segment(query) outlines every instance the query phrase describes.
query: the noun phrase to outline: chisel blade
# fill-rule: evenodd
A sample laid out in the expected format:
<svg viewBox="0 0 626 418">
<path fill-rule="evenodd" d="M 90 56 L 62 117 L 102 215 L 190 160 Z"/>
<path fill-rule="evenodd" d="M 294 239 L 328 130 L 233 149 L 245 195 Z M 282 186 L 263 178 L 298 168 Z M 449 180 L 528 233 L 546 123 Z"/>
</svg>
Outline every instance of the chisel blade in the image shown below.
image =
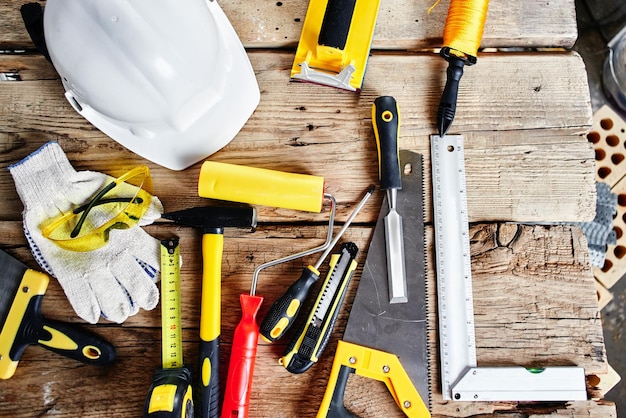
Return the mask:
<svg viewBox="0 0 626 418">
<path fill-rule="evenodd" d="M 402 218 L 395 208 L 392 208 L 384 219 L 386 242 L 387 264 L 389 295 L 389 303 L 404 303 L 408 302 L 405 268 L 404 243 L 402 231 L 403 231 Z"/>
</svg>

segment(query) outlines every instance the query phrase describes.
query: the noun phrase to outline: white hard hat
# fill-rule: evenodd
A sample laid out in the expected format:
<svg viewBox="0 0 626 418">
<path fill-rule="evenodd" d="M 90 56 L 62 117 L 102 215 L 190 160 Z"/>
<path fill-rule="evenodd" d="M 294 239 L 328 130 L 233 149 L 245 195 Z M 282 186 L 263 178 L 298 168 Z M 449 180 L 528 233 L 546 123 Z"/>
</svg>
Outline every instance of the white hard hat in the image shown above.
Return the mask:
<svg viewBox="0 0 626 418">
<path fill-rule="evenodd" d="M 145 158 L 173 170 L 181 170 L 216 152 L 232 140 L 250 117 L 260 100 L 260 93 L 252 67 L 238 36 L 215 0 L 47 0 L 44 12 L 44 34 L 50 57 L 63 82 L 68 100 L 79 113 L 99 129 L 124 146 Z"/>
</svg>

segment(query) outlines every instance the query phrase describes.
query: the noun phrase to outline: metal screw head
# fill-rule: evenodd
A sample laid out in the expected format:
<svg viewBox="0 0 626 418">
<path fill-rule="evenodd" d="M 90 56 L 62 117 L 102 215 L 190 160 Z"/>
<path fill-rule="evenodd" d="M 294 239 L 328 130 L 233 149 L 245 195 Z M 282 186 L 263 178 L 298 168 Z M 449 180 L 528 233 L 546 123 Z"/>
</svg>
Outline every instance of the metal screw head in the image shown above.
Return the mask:
<svg viewBox="0 0 626 418">
<path fill-rule="evenodd" d="M 390 369 L 391 368 L 387 365 L 384 365 L 382 369 L 384 373 L 389 373 Z"/>
<path fill-rule="evenodd" d="M 406 401 L 405 400 L 403 404 L 404 408 L 406 408 L 407 409 L 411 407 L 411 402 L 407 400 Z"/>
<path fill-rule="evenodd" d="M 351 364 L 355 364 L 357 360 L 355 360 L 357 359 L 353 356 L 349 358 L 349 363 Z"/>
</svg>

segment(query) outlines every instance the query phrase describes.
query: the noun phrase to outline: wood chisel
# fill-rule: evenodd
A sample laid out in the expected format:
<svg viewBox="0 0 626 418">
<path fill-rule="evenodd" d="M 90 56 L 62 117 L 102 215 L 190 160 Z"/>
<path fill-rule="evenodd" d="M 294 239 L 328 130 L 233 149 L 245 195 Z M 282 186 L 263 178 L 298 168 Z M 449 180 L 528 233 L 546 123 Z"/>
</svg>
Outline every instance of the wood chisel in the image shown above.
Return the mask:
<svg viewBox="0 0 626 418">
<path fill-rule="evenodd" d="M 183 362 L 181 313 L 180 272 L 180 251 L 177 237 L 161 241 L 161 305 L 162 327 L 162 368 L 155 371 L 144 409 L 143 417 L 166 418 L 193 418 L 194 414 L 191 371 Z"/>
<path fill-rule="evenodd" d="M 319 359 L 328 342 L 344 299 L 349 283 L 357 265 L 355 258 L 358 252 L 358 247 L 351 242 L 341 244 L 340 253 L 331 255 L 329 266 L 329 271 L 306 321 L 290 342 L 283 356 L 279 361 L 289 372 L 297 374 L 305 372 Z"/>
<path fill-rule="evenodd" d="M 376 98 L 372 107 L 372 121 L 377 144 L 379 167 L 379 177 L 382 190 L 386 190 L 389 211 L 385 218 L 386 253 L 387 257 L 387 272 L 390 303 L 407 303 L 407 291 L 403 237 L 402 217 L 397 210 L 397 191 L 402 189 L 402 185 L 398 153 L 399 131 L 400 119 L 399 110 L 395 99 L 390 96 L 381 96 Z"/>
<path fill-rule="evenodd" d="M 27 346 L 37 344 L 49 350 L 72 359 L 93 365 L 104 366 L 111 364 L 116 358 L 115 348 L 108 342 L 99 336 L 77 326 L 62 322 L 50 320 L 42 316 L 41 306 L 50 278 L 45 274 L 30 269 L 24 264 L 0 249 L 0 379 L 9 379 L 14 374 L 20 359 Z"/>
<path fill-rule="evenodd" d="M 431 147 L 436 267 L 442 392 L 444 400 L 477 401 L 564 401 L 587 400 L 584 369 L 579 367 L 550 367 L 542 368 L 506 367 L 476 367 L 476 352 L 472 287 L 470 243 L 468 217 L 463 137 L 459 135 L 449 135 L 442 137 L 433 134 L 430 139 Z"/>
<path fill-rule="evenodd" d="M 347 380 L 351 373 L 384 382 L 399 408 L 409 417 L 422 418 L 430 417 L 429 406 L 429 381 L 427 323 L 427 309 L 424 244 L 422 155 L 402 150 L 399 154 L 403 169 L 403 188 L 398 194 L 398 208 L 406 212 L 404 225 L 405 229 L 404 242 L 408 256 L 406 265 L 408 281 L 407 286 L 410 303 L 392 304 L 385 295 L 381 295 L 381 290 L 386 285 L 385 268 L 384 206 L 380 211 L 344 334 L 338 344 L 326 392 L 318 413 L 318 418 L 351 416 L 342 404 Z"/>
</svg>

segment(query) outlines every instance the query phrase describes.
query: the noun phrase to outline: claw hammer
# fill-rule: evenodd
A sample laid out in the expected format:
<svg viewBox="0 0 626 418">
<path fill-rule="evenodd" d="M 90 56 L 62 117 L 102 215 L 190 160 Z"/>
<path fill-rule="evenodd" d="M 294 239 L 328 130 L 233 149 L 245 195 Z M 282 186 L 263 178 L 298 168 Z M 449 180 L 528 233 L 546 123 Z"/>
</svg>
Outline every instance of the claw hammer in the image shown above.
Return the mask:
<svg viewBox="0 0 626 418">
<path fill-rule="evenodd" d="M 196 405 L 197 416 L 204 418 L 219 417 L 220 388 L 219 377 L 219 339 L 221 331 L 221 270 L 224 239 L 223 232 L 225 227 L 256 228 L 256 210 L 250 206 L 207 206 L 205 207 L 196 207 L 163 214 L 163 218 L 171 220 L 180 225 L 193 227 L 199 229 L 202 233 L 202 247 L 203 267 L 201 304 L 199 373 L 200 377 L 200 398 Z"/>
</svg>

